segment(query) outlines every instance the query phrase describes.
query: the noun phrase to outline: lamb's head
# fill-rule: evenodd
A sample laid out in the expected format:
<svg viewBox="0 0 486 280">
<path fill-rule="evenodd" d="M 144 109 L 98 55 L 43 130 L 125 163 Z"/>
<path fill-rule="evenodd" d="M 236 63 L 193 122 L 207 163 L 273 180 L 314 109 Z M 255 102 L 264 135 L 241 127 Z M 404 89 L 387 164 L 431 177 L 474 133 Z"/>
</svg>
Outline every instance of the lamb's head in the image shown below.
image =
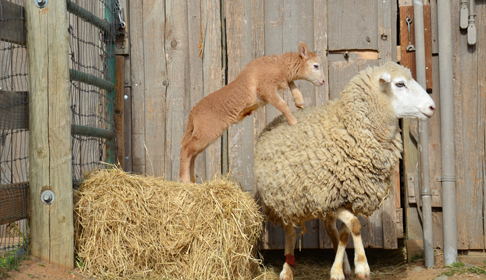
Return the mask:
<svg viewBox="0 0 486 280">
<path fill-rule="evenodd" d="M 378 77 L 378 81 L 381 91 L 386 92 L 390 99 L 396 116 L 398 118 L 417 118 L 423 121 L 425 121 L 432 117 L 435 111 L 435 104 L 429 95 L 412 77 L 409 69 L 392 62 L 390 62 L 379 68 Z"/>
<path fill-rule="evenodd" d="M 319 56 L 315 53 L 309 51 L 305 43 L 300 42 L 298 47 L 299 49 L 299 55 L 303 62 L 300 67 L 299 72 L 300 79 L 306 80 L 312 83 L 317 86 L 321 86 L 325 83 L 324 74 L 321 64 L 321 60 Z"/>
</svg>

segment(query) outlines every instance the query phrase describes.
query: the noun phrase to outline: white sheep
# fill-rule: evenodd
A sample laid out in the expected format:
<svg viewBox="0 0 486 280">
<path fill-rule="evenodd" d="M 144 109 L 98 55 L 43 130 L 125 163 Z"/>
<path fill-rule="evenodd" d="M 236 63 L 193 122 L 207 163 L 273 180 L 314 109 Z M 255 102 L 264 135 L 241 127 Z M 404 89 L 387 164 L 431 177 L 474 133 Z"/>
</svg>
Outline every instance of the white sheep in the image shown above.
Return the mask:
<svg viewBox="0 0 486 280">
<path fill-rule="evenodd" d="M 298 121 L 296 125 L 290 127 L 281 115 L 268 125 L 260 135 L 257 143 L 254 170 L 257 184 L 265 213 L 272 222 L 279 222 L 284 226 L 286 239 L 285 246 L 286 261 L 279 279 L 293 279 L 294 251 L 296 236 L 295 226 L 301 226 L 305 230 L 304 222 L 315 218 L 325 220 L 326 229 L 332 241 L 337 256 L 331 270 L 331 279 L 343 279 L 352 273 L 344 250 L 351 232 L 353 237 L 355 252 L 355 272 L 360 279 L 369 279 L 370 272 L 360 234 L 361 225 L 356 215 L 369 216 L 374 212 L 388 193 L 391 185 L 391 177 L 401 155 L 402 147 L 398 118 L 418 118 L 424 122 L 434 114 L 435 104 L 423 88 L 412 78 L 409 69 L 390 62 L 380 67 L 368 68 L 355 76 L 340 94 L 340 98 L 329 102 L 322 106 L 306 109 L 294 114 Z M 336 227 L 336 219 L 342 220 L 343 224 L 339 232 Z"/>
</svg>

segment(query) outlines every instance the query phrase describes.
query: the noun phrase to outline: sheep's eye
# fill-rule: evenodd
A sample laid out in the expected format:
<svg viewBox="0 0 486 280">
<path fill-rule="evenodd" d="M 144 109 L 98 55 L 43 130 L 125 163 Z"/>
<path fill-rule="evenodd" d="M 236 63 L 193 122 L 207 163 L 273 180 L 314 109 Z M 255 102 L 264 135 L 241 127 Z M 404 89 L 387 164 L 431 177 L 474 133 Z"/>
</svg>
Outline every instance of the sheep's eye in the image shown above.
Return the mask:
<svg viewBox="0 0 486 280">
<path fill-rule="evenodd" d="M 318 70 L 319 69 L 319 65 L 317 64 L 315 64 L 314 67 L 314 69 Z"/>
<path fill-rule="evenodd" d="M 396 86 L 400 88 L 404 87 L 406 85 L 402 82 L 398 82 L 397 84 L 396 82 Z"/>
</svg>

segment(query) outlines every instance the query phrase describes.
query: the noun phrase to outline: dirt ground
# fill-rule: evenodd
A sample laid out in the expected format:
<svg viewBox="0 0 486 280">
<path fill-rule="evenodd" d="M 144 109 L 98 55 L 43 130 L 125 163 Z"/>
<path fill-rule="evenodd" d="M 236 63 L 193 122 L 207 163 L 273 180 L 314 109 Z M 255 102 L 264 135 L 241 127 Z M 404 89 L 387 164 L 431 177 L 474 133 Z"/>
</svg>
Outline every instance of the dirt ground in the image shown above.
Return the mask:
<svg viewBox="0 0 486 280">
<path fill-rule="evenodd" d="M 416 257 L 413 262 L 406 262 L 404 257 L 403 250 L 389 250 L 367 249 L 366 251 L 372 274 L 371 279 L 381 280 L 394 279 L 426 280 L 433 279 L 456 279 L 460 280 L 465 279 L 486 279 L 486 274 L 482 274 L 467 272 L 469 268 L 479 267 L 484 271 L 485 267 L 486 254 L 477 254 L 473 257 L 460 256 L 458 260 L 464 262 L 466 266 L 456 269 L 464 273 L 451 276 L 440 276 L 446 272 L 453 272 L 451 268 L 444 268 L 440 252 L 436 253 L 436 264 L 434 268 L 425 269 L 423 259 Z M 61 280 L 96 279 L 86 277 L 81 274 L 78 269 L 69 270 L 57 267 L 46 263 L 32 256 L 27 260 L 22 261 L 16 270 L 12 270 L 8 272 L 8 279 L 56 279 Z M 300 252 L 296 252 L 296 262 L 295 279 L 311 280 L 322 279 L 330 279 L 329 273 L 334 256 L 334 252 L 330 250 L 303 250 Z M 279 250 L 263 252 L 265 266 L 276 274 L 280 273 L 283 257 L 283 251 Z M 351 260 L 354 253 L 352 249 L 347 251 Z M 359 278 L 352 276 L 353 280 Z"/>
</svg>

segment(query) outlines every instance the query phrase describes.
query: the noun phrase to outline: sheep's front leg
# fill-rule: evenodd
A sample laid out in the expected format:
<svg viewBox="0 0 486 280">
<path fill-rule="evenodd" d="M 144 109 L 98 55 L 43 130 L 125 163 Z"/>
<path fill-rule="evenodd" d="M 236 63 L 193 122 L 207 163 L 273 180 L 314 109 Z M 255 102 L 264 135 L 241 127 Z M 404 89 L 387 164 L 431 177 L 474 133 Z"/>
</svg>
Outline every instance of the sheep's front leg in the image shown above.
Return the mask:
<svg viewBox="0 0 486 280">
<path fill-rule="evenodd" d="M 292 224 L 289 224 L 284 227 L 285 231 L 285 254 L 286 260 L 283 266 L 283 268 L 280 274 L 280 280 L 293 280 L 293 275 L 295 263 L 294 251 L 295 247 L 296 239 L 296 233 L 295 229 Z"/>
<path fill-rule="evenodd" d="M 330 215 L 325 219 L 325 224 L 326 230 L 332 242 L 334 251 L 337 253 L 338 248 L 340 240 L 340 235 L 338 232 L 336 222 L 336 217 Z M 347 254 L 345 250 L 344 251 L 343 257 L 344 259 L 343 263 L 344 267 L 343 271 L 346 278 L 350 278 L 351 276 L 351 270 Z M 345 247 L 347 243 L 348 242 L 346 242 Z"/>
<path fill-rule="evenodd" d="M 298 89 L 293 81 L 289 83 L 288 83 L 294 102 L 295 106 L 302 109 L 302 107 L 303 109 L 305 104 L 304 103 L 303 96 L 299 89 Z"/>
<path fill-rule="evenodd" d="M 361 225 L 357 217 L 350 211 L 344 207 L 340 207 L 337 212 L 337 218 L 341 220 L 350 230 L 353 238 L 355 251 L 355 272 L 358 277 L 362 280 L 366 280 L 370 279 L 370 271 L 369 267 L 362 242 L 360 230 L 361 230 Z"/>
</svg>

